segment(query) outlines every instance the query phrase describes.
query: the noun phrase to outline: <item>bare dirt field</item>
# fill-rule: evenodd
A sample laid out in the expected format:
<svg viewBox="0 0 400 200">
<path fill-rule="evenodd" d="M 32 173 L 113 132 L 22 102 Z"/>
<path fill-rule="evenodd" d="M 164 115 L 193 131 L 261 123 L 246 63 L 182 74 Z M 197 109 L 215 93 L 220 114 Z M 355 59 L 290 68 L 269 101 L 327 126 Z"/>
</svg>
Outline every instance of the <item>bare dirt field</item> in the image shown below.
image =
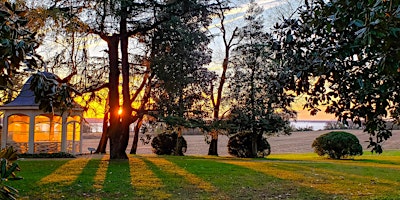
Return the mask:
<svg viewBox="0 0 400 200">
<path fill-rule="evenodd" d="M 298 153 L 313 152 L 311 145 L 315 138 L 322 134 L 329 132 L 330 131 L 325 130 L 323 131 L 315 131 L 297 132 L 293 132 L 290 136 L 286 136 L 272 137 L 268 140 L 271 146 L 271 151 L 273 154 L 280 153 Z M 187 141 L 188 145 L 187 153 L 186 151 L 185 155 L 207 155 L 208 151 L 208 146 L 203 135 L 183 135 Z M 392 137 L 387 141 L 383 145 L 384 150 L 396 149 L 400 149 L 400 130 L 395 130 Z M 368 142 L 369 135 L 361 130 L 343 130 L 349 132 L 355 135 L 359 138 L 361 144 L 365 150 L 367 150 Z M 228 156 L 227 147 L 228 137 L 223 135 L 219 136 L 218 148 L 218 152 L 220 156 Z M 96 148 L 100 139 L 83 139 L 83 153 L 89 153 L 88 147 Z M 139 145 L 138 147 L 137 154 L 152 154 L 152 149 L 150 144 L 144 145 L 139 141 Z M 130 143 L 126 152 L 129 153 L 131 144 Z"/>
</svg>

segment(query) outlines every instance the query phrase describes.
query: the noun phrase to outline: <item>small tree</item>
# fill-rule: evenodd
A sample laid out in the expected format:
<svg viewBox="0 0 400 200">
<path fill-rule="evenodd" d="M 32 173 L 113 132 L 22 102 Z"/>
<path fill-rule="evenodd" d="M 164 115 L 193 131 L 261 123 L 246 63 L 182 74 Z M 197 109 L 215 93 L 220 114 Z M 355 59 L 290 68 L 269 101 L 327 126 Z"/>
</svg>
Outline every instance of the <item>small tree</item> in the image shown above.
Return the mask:
<svg viewBox="0 0 400 200">
<path fill-rule="evenodd" d="M 244 17 L 246 25 L 238 31 L 242 42 L 231 52 L 234 56 L 232 60 L 234 67 L 231 75 L 230 90 L 230 97 L 232 104 L 232 110 L 228 121 L 232 126 L 229 133 L 237 133 L 250 132 L 252 144 L 251 147 L 252 157 L 256 157 L 258 148 L 257 146 L 260 135 L 268 134 L 283 133 L 289 134 L 289 119 L 295 113 L 288 108 L 293 100 L 293 97 L 285 92 L 284 88 L 287 75 L 288 72 L 285 71 L 271 59 L 273 55 L 272 54 L 270 42 L 270 35 L 264 32 L 264 28 L 262 14 L 263 10 L 253 1 L 250 6 Z"/>
<path fill-rule="evenodd" d="M 315 151 L 318 155 L 323 156 L 326 154 L 331 158 L 335 159 L 339 159 L 344 158 L 350 156 L 362 155 L 363 153 L 362 147 L 359 142 L 358 138 L 354 135 L 350 133 L 346 132 L 330 132 L 317 137 L 314 141 L 312 145 Z"/>
<path fill-rule="evenodd" d="M 225 24 L 228 11 L 232 8 L 228 6 L 231 1 L 217 0 L 218 8 L 216 14 L 219 20 L 219 25 L 216 27 L 219 29 L 223 43 L 224 51 L 224 55 L 222 65 L 222 70 L 221 74 L 216 81 L 217 82 L 216 87 L 217 87 L 216 96 L 214 93 L 214 83 L 211 84 L 211 88 L 210 95 L 211 101 L 213 108 L 213 119 L 214 123 L 218 123 L 218 121 L 224 116 L 220 116 L 221 110 L 223 103 L 223 95 L 225 86 L 224 86 L 227 79 L 227 73 L 230 66 L 231 52 L 232 48 L 239 44 L 240 41 L 238 36 L 238 28 L 236 27 L 231 31 L 226 23 Z M 211 137 L 209 148 L 208 155 L 218 155 L 218 135 L 220 131 L 216 129 L 211 129 L 209 133 Z"/>
</svg>

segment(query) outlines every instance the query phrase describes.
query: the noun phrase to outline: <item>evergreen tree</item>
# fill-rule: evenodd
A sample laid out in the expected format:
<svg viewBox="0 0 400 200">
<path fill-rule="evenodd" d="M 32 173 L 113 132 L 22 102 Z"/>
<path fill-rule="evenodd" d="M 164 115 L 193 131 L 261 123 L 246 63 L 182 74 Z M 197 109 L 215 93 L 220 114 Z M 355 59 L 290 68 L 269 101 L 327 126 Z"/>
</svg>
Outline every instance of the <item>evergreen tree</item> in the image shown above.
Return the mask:
<svg viewBox="0 0 400 200">
<path fill-rule="evenodd" d="M 257 157 L 257 139 L 259 135 L 276 133 L 281 132 L 288 134 L 287 128 L 289 124 L 288 120 L 294 113 L 288 107 L 293 100 L 292 96 L 287 94 L 284 89 L 284 77 L 285 72 L 274 62 L 271 47 L 271 36 L 265 32 L 263 23 L 262 8 L 258 7 L 253 0 L 244 18 L 246 25 L 240 29 L 241 44 L 233 50 L 233 63 L 234 67 L 230 84 L 230 96 L 233 108 L 231 112 L 230 123 L 234 126 L 233 133 L 244 132 L 250 133 L 252 140 L 252 153 L 253 157 Z"/>
</svg>

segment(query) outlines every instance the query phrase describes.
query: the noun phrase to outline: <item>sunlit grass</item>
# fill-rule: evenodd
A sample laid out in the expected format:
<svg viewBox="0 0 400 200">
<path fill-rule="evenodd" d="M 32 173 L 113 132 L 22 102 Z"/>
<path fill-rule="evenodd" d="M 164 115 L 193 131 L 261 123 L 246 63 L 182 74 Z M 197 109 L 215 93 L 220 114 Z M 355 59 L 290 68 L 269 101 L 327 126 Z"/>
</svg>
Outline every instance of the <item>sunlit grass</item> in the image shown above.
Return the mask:
<svg viewBox="0 0 400 200">
<path fill-rule="evenodd" d="M 60 167 L 51 174 L 47 176 L 40 180 L 40 184 L 44 184 L 57 183 L 60 185 L 69 185 L 73 182 L 75 181 L 86 165 L 89 161 L 89 159 L 83 158 L 79 159 L 77 159 L 71 160 L 66 163 Z"/>
<path fill-rule="evenodd" d="M 40 160 L 28 159 L 18 161 L 22 170 L 18 175 L 23 176 L 23 180 L 6 182 L 20 190 L 21 199 L 187 199 L 397 199 L 400 195 L 400 154 L 394 151 L 378 155 L 365 154 L 361 156 L 345 160 L 335 160 L 319 157 L 315 154 L 288 154 L 272 155 L 263 159 L 241 159 L 228 157 L 188 156 L 183 157 L 146 155 L 138 156 L 129 156 L 129 161 L 110 161 L 108 156 L 97 156 L 74 159 L 44 159 Z"/>
<path fill-rule="evenodd" d="M 164 186 L 162 182 L 154 173 L 154 172 L 149 169 L 146 164 L 142 159 L 135 157 L 129 157 L 131 181 L 132 185 L 135 190 L 138 197 L 146 197 L 158 199 L 167 199 L 172 196 L 164 190 Z"/>
<path fill-rule="evenodd" d="M 216 156 L 211 159 L 203 159 L 203 157 L 169 157 L 167 158 L 181 167 L 194 174 L 211 183 L 218 188 L 218 192 L 214 193 L 214 197 L 218 199 L 306 199 L 316 199 L 320 198 L 324 199 L 326 195 L 316 192 L 311 189 L 295 185 L 288 181 L 279 179 L 275 177 L 243 167 L 223 162 L 224 161 L 231 160 L 236 161 L 241 159 L 231 158 L 226 158 L 218 159 Z M 250 159 L 243 159 L 244 160 L 250 161 Z"/>
<path fill-rule="evenodd" d="M 96 174 L 94 178 L 94 183 L 93 187 L 97 189 L 102 189 L 105 181 L 108 168 L 109 161 L 109 155 L 104 155 L 101 159 L 97 171 L 96 169 Z"/>
</svg>

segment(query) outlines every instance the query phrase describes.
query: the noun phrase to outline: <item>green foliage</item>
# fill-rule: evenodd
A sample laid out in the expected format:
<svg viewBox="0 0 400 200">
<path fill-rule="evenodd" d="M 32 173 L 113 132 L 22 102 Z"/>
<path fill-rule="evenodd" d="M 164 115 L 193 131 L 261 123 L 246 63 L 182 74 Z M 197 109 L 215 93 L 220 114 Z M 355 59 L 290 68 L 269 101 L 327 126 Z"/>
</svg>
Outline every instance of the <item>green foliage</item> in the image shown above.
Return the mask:
<svg viewBox="0 0 400 200">
<path fill-rule="evenodd" d="M 173 132 L 174 133 L 163 133 L 159 134 L 152 139 L 151 145 L 153 148 L 153 152 L 158 155 L 176 155 L 181 156 L 185 155 L 182 153 L 186 152 L 187 147 L 187 143 L 185 139 L 181 135 L 179 138 L 177 133 Z"/>
<path fill-rule="evenodd" d="M 72 95 L 74 90 L 69 84 L 65 83 L 60 83 L 60 79 L 55 75 L 50 73 L 44 72 L 39 72 L 32 75 L 32 77 L 30 85 L 30 89 L 34 91 L 35 97 L 35 102 L 39 104 L 39 109 L 43 110 L 43 111 L 51 113 L 58 109 L 62 112 L 69 110 L 75 105 L 73 100 L 74 96 Z"/>
<path fill-rule="evenodd" d="M 205 122 L 201 119 L 187 119 L 182 117 L 176 116 L 169 116 L 165 117 L 160 117 L 162 122 L 165 122 L 167 126 L 172 127 L 177 127 L 181 126 L 187 128 L 201 128 L 205 127 Z"/>
<path fill-rule="evenodd" d="M 318 105 L 327 105 L 326 112 L 335 114 L 345 125 L 349 119 L 358 124 L 365 122 L 365 131 L 369 133 L 372 151 L 381 152 L 381 143 L 392 136 L 391 131 L 384 123 L 383 118 L 392 118 L 398 123 L 400 111 L 400 93 L 396 92 L 400 90 L 400 48 L 400 36 L 399 32 L 400 22 L 400 2 L 375 0 L 369 1 L 356 1 L 338 0 L 336 1 L 306 1 L 304 6 L 300 8 L 297 19 L 285 19 L 282 23 L 275 26 L 276 30 L 275 35 L 277 39 L 274 43 L 276 51 L 276 58 L 287 70 L 292 72 L 293 77 L 287 81 L 287 88 L 299 94 L 307 94 L 305 106 L 313 116 L 319 111 Z"/>
<path fill-rule="evenodd" d="M 207 36 L 207 31 L 202 28 L 210 23 L 208 13 L 189 12 L 180 16 L 172 16 L 170 20 L 158 26 L 154 31 L 150 38 L 151 50 L 150 67 L 155 76 L 158 87 L 153 87 L 153 99 L 157 100 L 157 105 L 158 115 L 164 117 L 173 116 L 190 118 L 199 116 L 201 117 L 205 114 L 198 102 L 205 99 L 204 93 L 209 94 L 209 84 L 216 74 L 203 67 L 211 62 L 211 50 L 208 46 L 211 38 Z M 204 12 L 208 12 L 202 3 L 196 2 L 186 3 L 187 8 L 194 9 L 199 9 Z M 163 11 L 167 13 L 175 9 L 180 9 L 177 5 Z"/>
<path fill-rule="evenodd" d="M 270 135 L 282 133 L 286 134 L 290 134 L 289 129 L 290 131 L 290 122 L 280 115 L 275 113 L 263 113 L 257 116 L 257 119 L 250 119 L 251 115 L 249 110 L 245 109 L 234 108 L 226 122 L 229 123 L 225 126 L 228 130 L 229 134 L 233 134 L 241 132 L 252 131 L 257 134 L 266 134 Z"/>
<path fill-rule="evenodd" d="M 2 1 L 0 4 L 0 46 L 1 44 L 0 53 L 0 69 L 1 73 L 6 72 L 8 76 L 13 76 L 13 73 L 17 73 L 17 71 L 22 64 L 26 65 L 26 67 L 31 68 L 37 67 L 37 64 L 35 58 L 36 55 L 34 50 L 38 47 L 38 43 L 35 39 L 36 33 L 32 33 L 27 27 L 28 20 L 25 17 L 28 11 L 26 10 L 22 10 L 14 3 L 10 3 L 7 1 Z"/>
<path fill-rule="evenodd" d="M 1 1 L 0 4 L 0 91 L 2 96 L 1 101 L 10 101 L 13 97 L 12 93 L 15 86 L 20 80 L 18 75 L 24 74 L 24 70 L 31 70 L 37 68 L 38 66 L 37 60 L 40 60 L 40 56 L 35 53 L 35 49 L 39 46 L 39 44 L 35 37 L 36 33 L 31 32 L 28 26 L 28 20 L 25 18 L 29 10 L 21 5 L 16 3 L 11 3 L 8 1 Z"/>
<path fill-rule="evenodd" d="M 14 150 L 12 146 L 6 148 L 1 150 L 0 155 L 0 174 L 1 178 L 0 183 L 0 199 L 13 199 L 11 200 L 17 199 L 18 195 L 18 190 L 3 183 L 9 180 L 19 180 L 23 178 L 15 176 L 15 172 L 20 170 L 20 169 L 17 163 L 13 163 L 13 161 L 16 161 L 18 157 L 16 151 L 17 150 Z M 11 176 L 13 178 L 8 178 Z"/>
<path fill-rule="evenodd" d="M 267 138 L 262 135 L 255 135 L 251 133 L 247 132 L 241 132 L 230 137 L 228 143 L 228 153 L 233 156 L 237 157 L 246 158 L 258 157 L 261 158 L 269 155 L 271 151 L 271 149 L 270 145 L 267 140 Z M 256 138 L 257 146 L 257 152 L 255 157 L 252 151 L 252 141 L 254 137 Z"/>
<path fill-rule="evenodd" d="M 0 158 L 4 158 L 8 160 L 8 161 L 12 161 L 13 162 L 17 160 L 18 159 L 18 155 L 16 150 L 11 146 L 1 150 L 0 153 Z"/>
<path fill-rule="evenodd" d="M 315 151 L 318 155 L 323 156 L 326 154 L 331 158 L 335 159 L 339 159 L 344 158 L 350 156 L 362 155 L 363 153 L 362 147 L 359 142 L 358 138 L 354 135 L 350 133 L 346 132 L 330 132 L 317 137 L 314 141 L 312 145 Z"/>
</svg>

